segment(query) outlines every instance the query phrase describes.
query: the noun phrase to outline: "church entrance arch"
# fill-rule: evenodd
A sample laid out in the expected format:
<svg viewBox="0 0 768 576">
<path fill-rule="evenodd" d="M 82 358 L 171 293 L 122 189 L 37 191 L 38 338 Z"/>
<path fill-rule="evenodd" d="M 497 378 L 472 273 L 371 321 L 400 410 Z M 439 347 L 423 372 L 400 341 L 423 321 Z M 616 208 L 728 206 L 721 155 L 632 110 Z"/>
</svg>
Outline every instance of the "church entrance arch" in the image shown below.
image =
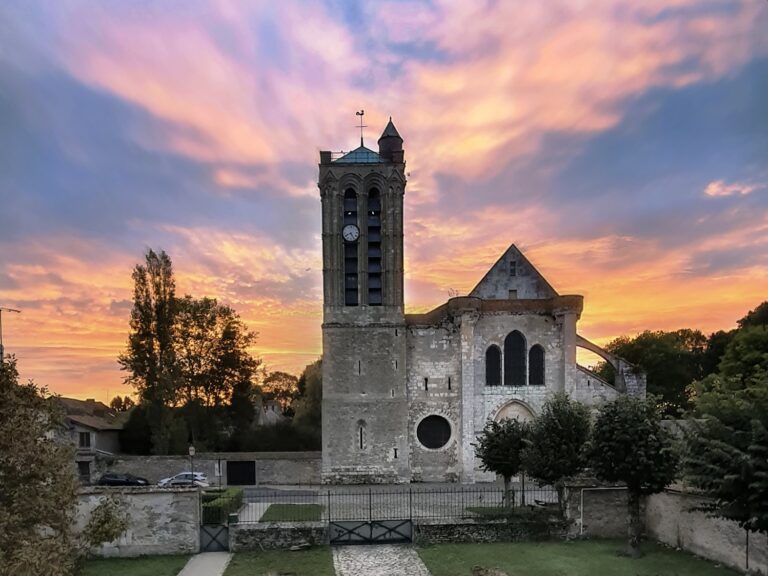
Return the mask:
<svg viewBox="0 0 768 576">
<path fill-rule="evenodd" d="M 534 416 L 532 410 L 527 405 L 522 402 L 517 400 L 513 400 L 505 404 L 498 410 L 494 419 L 497 423 L 508 418 L 513 418 L 518 420 L 521 422 L 528 422 L 532 420 Z"/>
</svg>

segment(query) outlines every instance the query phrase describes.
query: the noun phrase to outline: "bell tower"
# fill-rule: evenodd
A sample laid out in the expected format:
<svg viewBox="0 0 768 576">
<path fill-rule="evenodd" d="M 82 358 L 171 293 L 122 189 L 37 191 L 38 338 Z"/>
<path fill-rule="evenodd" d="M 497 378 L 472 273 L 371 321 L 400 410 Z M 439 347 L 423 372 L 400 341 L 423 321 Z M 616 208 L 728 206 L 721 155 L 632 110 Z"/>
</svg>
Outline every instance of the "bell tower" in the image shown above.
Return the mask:
<svg viewBox="0 0 768 576">
<path fill-rule="evenodd" d="M 404 482 L 409 480 L 403 279 L 403 201 L 406 182 L 403 142 L 391 119 L 378 141 L 378 153 L 363 146 L 345 154 L 320 151 L 319 184 L 322 207 L 323 283 L 324 291 L 323 340 L 323 389 L 322 412 L 323 454 L 322 467 L 323 481 L 329 483 L 357 483 Z"/>
</svg>

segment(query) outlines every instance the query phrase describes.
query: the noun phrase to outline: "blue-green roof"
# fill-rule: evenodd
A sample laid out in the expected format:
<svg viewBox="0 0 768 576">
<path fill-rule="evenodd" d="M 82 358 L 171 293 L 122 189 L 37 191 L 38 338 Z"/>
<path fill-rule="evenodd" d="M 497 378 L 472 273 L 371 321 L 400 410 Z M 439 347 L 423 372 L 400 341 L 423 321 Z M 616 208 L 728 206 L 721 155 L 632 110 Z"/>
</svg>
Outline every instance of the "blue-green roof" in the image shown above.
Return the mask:
<svg viewBox="0 0 768 576">
<path fill-rule="evenodd" d="M 384 161 L 379 154 L 363 146 L 361 146 L 356 149 L 335 160 L 334 163 L 380 163 Z"/>
</svg>

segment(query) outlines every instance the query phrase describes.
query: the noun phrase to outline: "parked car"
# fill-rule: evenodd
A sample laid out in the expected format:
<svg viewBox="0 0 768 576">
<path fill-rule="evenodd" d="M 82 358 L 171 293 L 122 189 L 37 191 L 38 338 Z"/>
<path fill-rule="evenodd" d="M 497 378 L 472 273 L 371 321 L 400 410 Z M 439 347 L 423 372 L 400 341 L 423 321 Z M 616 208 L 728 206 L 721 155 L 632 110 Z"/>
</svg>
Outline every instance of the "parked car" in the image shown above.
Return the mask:
<svg viewBox="0 0 768 576">
<path fill-rule="evenodd" d="M 209 485 L 207 478 L 202 472 L 183 472 L 171 477 L 162 479 L 158 482 L 158 486 L 162 487 L 181 486 L 191 486 L 208 487 Z"/>
<path fill-rule="evenodd" d="M 110 472 L 102 475 L 98 481 L 98 485 L 103 486 L 147 486 L 150 484 L 147 479 L 135 476 L 131 474 L 115 473 Z"/>
</svg>

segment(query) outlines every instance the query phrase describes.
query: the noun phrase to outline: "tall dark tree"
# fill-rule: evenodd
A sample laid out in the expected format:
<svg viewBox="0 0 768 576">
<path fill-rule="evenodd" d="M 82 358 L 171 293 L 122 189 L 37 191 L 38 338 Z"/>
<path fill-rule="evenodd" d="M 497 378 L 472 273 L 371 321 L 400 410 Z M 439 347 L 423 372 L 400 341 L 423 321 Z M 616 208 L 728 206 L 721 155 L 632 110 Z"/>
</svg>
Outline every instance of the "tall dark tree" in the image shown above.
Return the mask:
<svg viewBox="0 0 768 576">
<path fill-rule="evenodd" d="M 249 349 L 256 340 L 257 335 L 249 330 L 236 312 L 230 307 L 220 304 L 213 298 L 195 299 L 188 295 L 177 301 L 173 341 L 178 369 L 177 399 L 181 403 L 197 402 L 206 407 L 221 407 L 228 403 L 237 384 L 255 378 L 261 362 L 250 353 Z"/>
<path fill-rule="evenodd" d="M 299 392 L 299 397 L 295 404 L 295 415 L 293 420 L 296 426 L 302 427 L 314 432 L 319 436 L 321 428 L 322 386 L 322 358 L 306 366 L 299 379 L 298 378 L 297 388 Z"/>
<path fill-rule="evenodd" d="M 133 270 L 134 290 L 134 299 L 130 322 L 130 331 L 127 349 L 119 358 L 120 367 L 129 373 L 124 380 L 134 387 L 142 402 L 146 403 L 151 413 L 149 419 L 152 430 L 153 452 L 160 454 L 167 452 L 169 437 L 169 407 L 174 404 L 176 395 L 177 369 L 173 340 L 175 305 L 175 284 L 171 261 L 164 251 L 157 253 L 150 249 L 145 256 L 145 263 L 137 265 Z"/>
<path fill-rule="evenodd" d="M 655 331 L 646 331 L 633 338 L 623 336 L 608 344 L 607 349 L 642 369 L 647 374 L 647 393 L 658 398 L 664 416 L 676 417 L 690 408 L 688 389 L 692 382 L 704 376 L 704 360 L 707 343 L 707 337 L 698 330 L 682 329 L 673 332 Z"/>
<path fill-rule="evenodd" d="M 531 424 L 529 442 L 523 452 L 523 462 L 527 473 L 541 484 L 552 485 L 556 488 L 561 513 L 564 509 L 564 479 L 575 475 L 582 471 L 586 464 L 586 445 L 590 431 L 590 413 L 586 406 L 570 399 L 566 394 L 558 394 L 546 402 Z"/>
<path fill-rule="evenodd" d="M 765 460 L 768 455 L 768 380 L 743 383 L 741 379 L 712 375 L 697 384 L 696 416 L 689 421 L 689 432 L 686 436 L 687 446 L 683 463 L 686 477 L 690 484 L 705 492 L 711 498 L 701 506 L 711 513 L 738 523 L 747 530 L 768 533 L 768 465 Z"/>
<path fill-rule="evenodd" d="M 291 405 L 298 396 L 298 378 L 291 374 L 280 371 L 275 371 L 267 374 L 264 379 L 261 385 L 262 396 L 264 400 L 271 400 L 277 402 L 284 413 L 289 409 Z"/>
<path fill-rule="evenodd" d="M 742 328 L 758 326 L 768 326 L 768 301 L 764 301 L 738 321 L 739 328 Z"/>
<path fill-rule="evenodd" d="M 504 481 L 505 499 L 507 506 L 512 506 L 513 494 L 511 490 L 511 478 L 523 471 L 523 462 L 522 453 L 529 435 L 529 425 L 514 418 L 508 418 L 500 421 L 489 420 L 474 445 L 476 454 L 480 460 L 482 469 L 493 472 L 502 476 Z M 524 491 L 522 495 L 524 499 Z"/>
<path fill-rule="evenodd" d="M 725 378 L 732 378 L 740 380 L 743 386 L 747 386 L 751 382 L 768 380 L 768 326 L 748 326 L 740 329 L 728 345 L 719 365 L 721 375 Z"/>
<path fill-rule="evenodd" d="M 603 481 L 626 483 L 628 499 L 628 554 L 633 557 L 641 556 L 640 541 L 642 530 L 640 514 L 640 500 L 643 495 L 661 492 L 675 477 L 677 459 L 671 436 L 660 424 L 660 416 L 657 404 L 651 399 L 647 400 L 628 396 L 621 396 L 612 402 L 605 404 L 600 410 L 594 425 L 589 455 L 589 460 L 597 477 Z"/>
</svg>

